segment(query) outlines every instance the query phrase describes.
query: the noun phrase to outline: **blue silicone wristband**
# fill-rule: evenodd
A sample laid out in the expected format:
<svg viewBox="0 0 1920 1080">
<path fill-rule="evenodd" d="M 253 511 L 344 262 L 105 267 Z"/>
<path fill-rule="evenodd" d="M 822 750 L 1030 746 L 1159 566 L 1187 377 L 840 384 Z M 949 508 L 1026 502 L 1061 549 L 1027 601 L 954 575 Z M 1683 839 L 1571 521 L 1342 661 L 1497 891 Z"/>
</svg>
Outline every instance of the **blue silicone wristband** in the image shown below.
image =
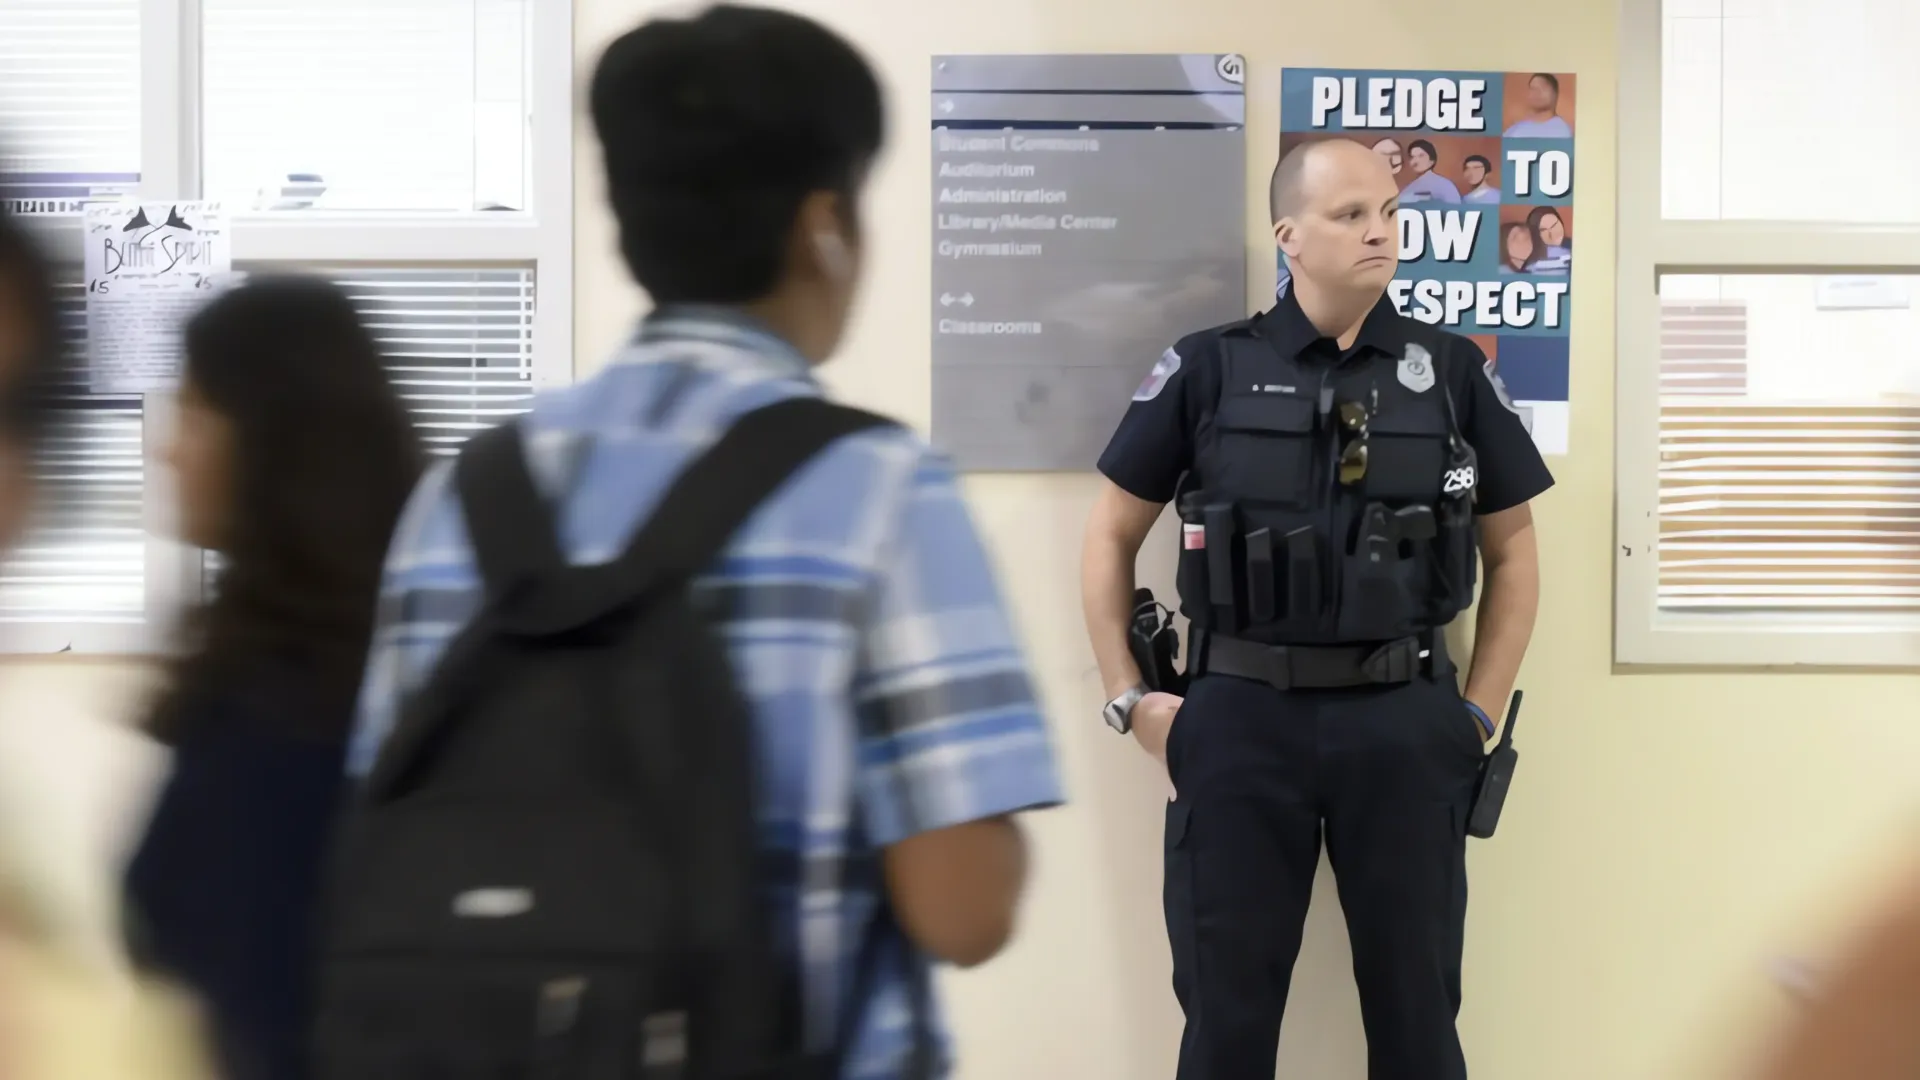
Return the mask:
<svg viewBox="0 0 1920 1080">
<path fill-rule="evenodd" d="M 1466 707 L 1476 720 L 1488 739 L 1494 734 L 1495 726 L 1490 717 L 1479 707 L 1471 702 L 1465 702 Z"/>
</svg>

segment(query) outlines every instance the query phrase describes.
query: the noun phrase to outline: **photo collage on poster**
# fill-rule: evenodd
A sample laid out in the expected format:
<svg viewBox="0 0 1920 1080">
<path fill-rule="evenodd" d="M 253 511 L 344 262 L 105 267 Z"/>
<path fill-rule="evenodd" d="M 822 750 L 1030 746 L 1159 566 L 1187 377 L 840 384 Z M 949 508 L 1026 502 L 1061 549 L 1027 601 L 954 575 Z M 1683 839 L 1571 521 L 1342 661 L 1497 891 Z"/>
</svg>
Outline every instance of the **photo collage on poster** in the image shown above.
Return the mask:
<svg viewBox="0 0 1920 1080">
<path fill-rule="evenodd" d="M 1388 293 L 1402 313 L 1472 338 L 1483 350 L 1543 453 L 1566 453 L 1568 429 L 1570 293 L 1574 239 L 1574 135 L 1576 128 L 1576 77 L 1567 73 L 1290 69 L 1282 72 L 1281 156 L 1302 143 L 1340 137 L 1362 143 L 1386 159 L 1400 183 L 1400 270 Z M 1278 257 L 1279 281 L 1287 278 L 1284 256 Z"/>
</svg>

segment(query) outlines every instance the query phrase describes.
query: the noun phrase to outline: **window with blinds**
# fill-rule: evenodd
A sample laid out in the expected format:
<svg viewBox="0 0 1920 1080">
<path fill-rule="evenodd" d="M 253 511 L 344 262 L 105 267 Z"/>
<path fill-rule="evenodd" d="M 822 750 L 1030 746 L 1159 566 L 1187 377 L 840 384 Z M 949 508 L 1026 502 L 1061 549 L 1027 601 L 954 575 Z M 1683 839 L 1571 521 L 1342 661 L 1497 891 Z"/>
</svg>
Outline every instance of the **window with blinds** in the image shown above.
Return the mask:
<svg viewBox="0 0 1920 1080">
<path fill-rule="evenodd" d="M 1874 310 L 1823 310 L 1815 300 L 1815 279 L 1794 275 L 1731 275 L 1717 279 L 1719 296 L 1682 297 L 1661 303 L 1658 511 L 1658 607 L 1688 613 L 1775 613 L 1791 619 L 1920 617 L 1920 388 L 1907 373 L 1920 320 L 1903 305 Z"/>
<path fill-rule="evenodd" d="M 378 341 L 397 390 L 409 404 L 423 439 L 435 454 L 450 454 L 471 435 L 527 410 L 533 391 L 534 273 L 529 269 L 323 269 L 314 270 L 343 286 Z"/>
<path fill-rule="evenodd" d="M 39 215 L 78 214 L 84 200 L 130 193 L 138 184 L 140 171 L 140 0 L 0 0 L 0 202 L 13 212 Z"/>
<path fill-rule="evenodd" d="M 39 229 L 76 283 L 81 211 L 90 203 L 128 198 L 222 201 L 233 215 L 240 272 L 314 272 L 342 285 L 373 332 L 431 453 L 448 455 L 473 433 L 527 409 L 535 385 L 567 381 L 572 338 L 563 294 L 536 313 L 536 279 L 571 262 L 571 10 L 560 0 L 150 0 L 0 0 L 0 207 L 55 219 Z M 207 579 L 203 555 L 169 538 L 170 486 L 154 452 L 167 437 L 167 395 L 101 396 L 88 391 L 84 298 L 77 283 L 62 290 L 61 313 L 75 357 L 39 467 L 40 502 L 23 542 L 0 557 L 0 651 L 147 652 L 179 604 L 200 595 Z M 179 6 L 182 18 L 142 27 L 143 17 Z M 317 232 L 298 221 L 318 217 L 328 225 Z"/>
<path fill-rule="evenodd" d="M 23 544 L 0 566 L 0 622 L 143 622 L 147 616 L 142 399 L 88 394 L 83 365 L 77 363 L 43 459 L 40 518 Z M 534 275 L 530 269 L 374 268 L 308 268 L 342 285 L 376 337 L 396 387 L 410 407 L 431 453 L 449 455 L 470 435 L 527 410 L 532 394 Z M 62 289 L 62 308 L 69 339 L 85 358 L 84 296 L 78 283 Z"/>
<path fill-rule="evenodd" d="M 310 274 L 331 280 L 345 291 L 377 342 L 395 388 L 410 409 L 421 437 L 433 455 L 450 455 L 473 434 L 527 411 L 534 391 L 533 326 L 536 281 L 528 268 L 470 268 L 299 267 L 274 270 Z"/>
<path fill-rule="evenodd" d="M 253 210 L 470 211 L 528 209 L 530 0 L 202 0 L 203 169 L 208 197 Z"/>
<path fill-rule="evenodd" d="M 141 398 L 91 395 L 84 366 L 86 327 L 83 286 L 77 280 L 62 286 L 59 299 L 65 337 L 74 354 L 65 368 L 64 390 L 40 458 L 35 525 L 0 565 L 0 622 L 73 622 L 140 623 L 146 616 L 146 542 L 143 489 L 145 473 Z"/>
</svg>

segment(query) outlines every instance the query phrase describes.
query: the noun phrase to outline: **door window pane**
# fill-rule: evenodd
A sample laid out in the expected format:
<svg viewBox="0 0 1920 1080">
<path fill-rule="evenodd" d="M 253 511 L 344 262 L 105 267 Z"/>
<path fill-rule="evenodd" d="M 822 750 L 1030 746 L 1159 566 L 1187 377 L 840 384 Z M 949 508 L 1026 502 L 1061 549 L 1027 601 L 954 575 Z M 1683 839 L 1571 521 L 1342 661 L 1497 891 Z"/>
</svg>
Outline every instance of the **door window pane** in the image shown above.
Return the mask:
<svg viewBox="0 0 1920 1080">
<path fill-rule="evenodd" d="M 35 215 L 78 214 L 83 200 L 129 193 L 138 185 L 140 166 L 140 39 L 139 0 L 0 0 L 0 200 L 10 211 Z"/>
<path fill-rule="evenodd" d="M 528 209 L 529 0 L 204 0 L 204 174 L 207 195 L 239 209 L 282 211 L 518 211 Z"/>
<path fill-rule="evenodd" d="M 1663 8 L 1662 163 L 1663 215 L 1669 219 L 1764 220 L 1898 224 L 1920 222 L 1920 203 L 1913 180 L 1920 174 L 1920 122 L 1909 105 L 1920 96 L 1920 4 L 1906 0 L 1667 0 Z"/>
</svg>

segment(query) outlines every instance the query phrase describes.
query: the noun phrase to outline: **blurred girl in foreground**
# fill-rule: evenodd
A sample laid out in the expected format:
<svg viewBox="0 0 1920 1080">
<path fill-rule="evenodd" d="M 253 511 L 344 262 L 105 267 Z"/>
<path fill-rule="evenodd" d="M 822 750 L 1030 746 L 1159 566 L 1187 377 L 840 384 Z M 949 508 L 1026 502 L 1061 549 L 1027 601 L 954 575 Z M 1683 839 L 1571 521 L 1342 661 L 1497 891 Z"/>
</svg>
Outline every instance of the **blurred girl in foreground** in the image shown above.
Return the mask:
<svg viewBox="0 0 1920 1080">
<path fill-rule="evenodd" d="M 1761 1076 L 1762 1080 L 1913 1080 L 1920 1075 L 1920 869 L 1912 869 L 1835 965 L 1814 974 L 1806 993 L 1803 1011 Z"/>
<path fill-rule="evenodd" d="M 212 1080 L 196 1043 L 194 1019 L 185 1000 L 163 989 L 128 987 L 119 973 L 99 962 L 84 924 L 56 879 L 31 797 L 17 793 L 0 825 L 0 1078 L 7 1080 Z M 29 518 L 37 447 L 51 417 L 52 392 L 64 374 L 51 274 L 42 253 L 19 223 L 0 211 L 0 553 L 17 541 Z"/>
<path fill-rule="evenodd" d="M 342 291 L 323 281 L 293 278 L 255 281 L 215 299 L 185 329 L 185 369 L 170 460 L 176 476 L 183 539 L 222 556 L 211 599 L 188 620 L 189 640 L 145 729 L 174 750 L 174 768 L 127 874 L 131 944 L 136 960 L 185 982 L 206 1004 L 225 1080 L 296 1080 L 303 1075 L 309 980 L 321 871 L 389 536 L 422 467 L 419 445 L 373 340 Z"/>
</svg>

